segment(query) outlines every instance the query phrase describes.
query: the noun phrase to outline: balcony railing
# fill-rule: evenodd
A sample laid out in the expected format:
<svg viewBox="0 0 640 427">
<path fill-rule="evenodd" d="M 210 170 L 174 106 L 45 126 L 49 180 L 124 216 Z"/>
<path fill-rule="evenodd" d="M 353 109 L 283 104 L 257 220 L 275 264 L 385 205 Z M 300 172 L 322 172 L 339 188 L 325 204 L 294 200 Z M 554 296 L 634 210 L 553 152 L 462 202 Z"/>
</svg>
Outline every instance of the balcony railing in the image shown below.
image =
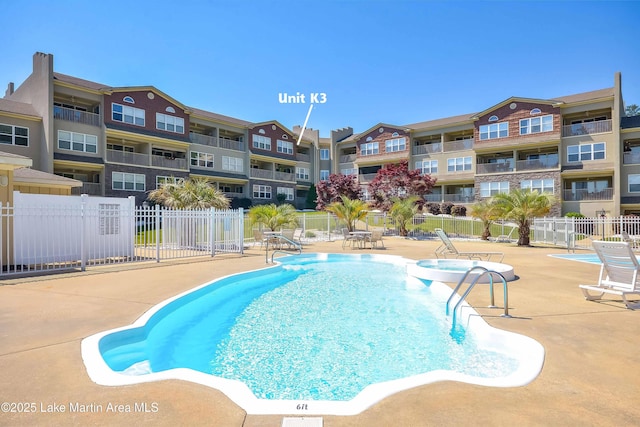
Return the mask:
<svg viewBox="0 0 640 427">
<path fill-rule="evenodd" d="M 640 153 L 626 152 L 623 155 L 623 164 L 640 164 Z"/>
<path fill-rule="evenodd" d="M 540 170 L 541 169 L 556 169 L 559 167 L 559 163 L 558 159 L 552 160 L 524 160 L 516 161 L 516 171 Z"/>
<path fill-rule="evenodd" d="M 442 194 L 428 194 L 424 196 L 424 199 L 428 202 L 442 202 Z"/>
<path fill-rule="evenodd" d="M 276 171 L 275 174 L 275 179 L 278 180 L 284 181 L 295 182 L 295 174 L 286 172 L 282 172 Z"/>
<path fill-rule="evenodd" d="M 147 154 L 114 150 L 107 149 L 107 161 L 111 162 L 129 164 L 133 165 L 148 166 L 150 165 L 150 156 Z"/>
<path fill-rule="evenodd" d="M 152 162 L 152 166 L 164 168 L 174 169 L 178 169 L 187 170 L 187 160 L 183 158 L 168 158 L 164 156 L 156 155 L 151 155 Z"/>
<path fill-rule="evenodd" d="M 609 120 L 603 120 L 591 122 L 582 123 L 567 125 L 563 126 L 562 131 L 562 136 L 565 137 L 576 136 L 590 134 L 610 132 L 612 131 L 612 120 L 608 119 Z"/>
<path fill-rule="evenodd" d="M 102 121 L 100 114 L 97 114 L 59 106 L 54 106 L 53 112 L 55 120 L 57 119 L 79 123 L 95 126 L 101 126 Z"/>
<path fill-rule="evenodd" d="M 432 144 L 419 145 L 415 145 L 413 148 L 413 155 L 417 155 L 442 152 L 442 144 L 440 143 L 430 143 Z"/>
<path fill-rule="evenodd" d="M 358 178 L 360 182 L 370 182 L 376 177 L 377 173 L 371 173 L 367 174 L 360 174 L 359 173 Z"/>
<path fill-rule="evenodd" d="M 339 159 L 340 163 L 353 163 L 356 159 L 356 154 L 350 154 L 348 155 L 341 155 Z"/>
<path fill-rule="evenodd" d="M 274 171 L 272 170 L 254 168 L 250 168 L 250 175 L 252 178 L 256 178 L 273 179 L 274 173 Z"/>
<path fill-rule="evenodd" d="M 479 174 L 500 173 L 505 172 L 514 172 L 513 162 L 507 163 L 496 163 L 476 164 L 476 173 Z"/>
<path fill-rule="evenodd" d="M 220 138 L 191 132 L 189 136 L 192 143 L 233 150 L 240 151 L 244 151 L 244 142 L 224 138 Z"/>
<path fill-rule="evenodd" d="M 77 195 L 86 194 L 92 196 L 102 196 L 102 188 L 100 183 L 93 183 L 83 182 L 82 187 L 76 187 L 71 189 L 71 195 Z"/>
<path fill-rule="evenodd" d="M 444 152 L 458 151 L 469 150 L 473 148 L 474 143 L 474 139 L 468 139 L 466 140 L 454 141 L 450 141 L 444 142 Z"/>
<path fill-rule="evenodd" d="M 466 203 L 473 203 L 474 201 L 474 197 L 469 195 L 459 194 L 446 194 L 442 197 L 445 202 Z"/>
<path fill-rule="evenodd" d="M 302 162 L 310 162 L 310 155 L 308 154 L 300 153 L 296 153 L 296 160 Z"/>
<path fill-rule="evenodd" d="M 564 190 L 564 201 L 590 201 L 609 200 L 613 200 L 613 188 L 606 188 L 599 191 L 581 190 L 572 190 L 568 189 Z"/>
</svg>

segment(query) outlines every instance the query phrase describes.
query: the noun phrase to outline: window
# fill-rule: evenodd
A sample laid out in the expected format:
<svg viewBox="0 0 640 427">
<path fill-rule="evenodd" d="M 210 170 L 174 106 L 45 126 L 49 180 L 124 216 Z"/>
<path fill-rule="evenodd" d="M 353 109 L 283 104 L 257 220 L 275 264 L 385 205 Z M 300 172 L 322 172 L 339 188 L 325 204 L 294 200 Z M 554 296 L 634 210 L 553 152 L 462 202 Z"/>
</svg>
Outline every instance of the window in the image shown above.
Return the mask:
<svg viewBox="0 0 640 427">
<path fill-rule="evenodd" d="M 92 153 L 97 153 L 97 136 L 60 130 L 58 132 L 58 148 L 60 149 Z"/>
<path fill-rule="evenodd" d="M 487 125 L 480 126 L 480 140 L 483 140 L 499 138 L 508 137 L 508 122 L 503 122 L 499 123 Z"/>
<path fill-rule="evenodd" d="M 184 178 L 169 176 L 156 176 L 156 189 L 157 189 L 166 184 L 178 184 L 180 185 L 184 183 Z"/>
<path fill-rule="evenodd" d="M 289 201 L 293 201 L 294 199 L 294 193 L 293 188 L 279 187 L 277 187 L 277 194 L 283 194 L 287 195 L 285 200 Z"/>
<path fill-rule="evenodd" d="M 239 158 L 227 156 L 222 156 L 222 169 L 235 172 L 243 172 L 243 165 L 244 163 L 242 158 Z"/>
<path fill-rule="evenodd" d="M 552 131 L 553 129 L 553 115 L 547 115 L 539 117 L 524 119 L 520 120 L 520 135 L 536 133 Z"/>
<path fill-rule="evenodd" d="M 160 113 L 156 113 L 156 128 L 165 131 L 183 134 L 184 132 L 184 119 L 177 117 Z"/>
<path fill-rule="evenodd" d="M 5 144 L 21 146 L 29 146 L 29 129 L 24 127 L 15 126 L 6 124 L 0 124 L 0 144 Z"/>
<path fill-rule="evenodd" d="M 288 154 L 293 154 L 293 143 L 288 141 L 277 140 L 277 152 Z"/>
<path fill-rule="evenodd" d="M 271 150 L 271 138 L 265 136 L 257 135 L 253 134 L 253 147 L 256 148 L 264 150 Z"/>
<path fill-rule="evenodd" d="M 260 199 L 271 199 L 272 197 L 271 190 L 271 186 L 259 185 L 253 185 L 253 198 Z"/>
<path fill-rule="evenodd" d="M 415 163 L 415 169 L 419 170 L 422 174 L 437 174 L 438 172 L 438 160 L 422 160 L 424 161 L 419 161 Z"/>
<path fill-rule="evenodd" d="M 530 115 L 534 115 L 541 114 L 541 110 L 539 108 L 535 108 L 530 111 Z"/>
<path fill-rule="evenodd" d="M 99 204 L 98 208 L 99 216 L 99 235 L 115 235 L 120 234 L 120 205 L 116 204 Z"/>
<path fill-rule="evenodd" d="M 112 120 L 125 123 L 134 124 L 138 126 L 145 126 L 145 110 L 139 109 L 134 107 L 119 105 L 121 104 L 112 103 Z"/>
<path fill-rule="evenodd" d="M 356 168 L 344 168 L 346 169 L 341 169 L 341 174 L 346 175 L 357 175 L 358 173 L 358 169 Z"/>
<path fill-rule="evenodd" d="M 567 158 L 568 162 L 574 162 L 594 160 L 600 160 L 605 159 L 605 142 L 598 142 L 600 143 L 585 144 L 569 146 L 567 148 Z"/>
<path fill-rule="evenodd" d="M 505 181 L 503 182 L 486 182 L 480 184 L 480 197 L 490 197 L 500 193 L 509 193 L 509 182 Z"/>
<path fill-rule="evenodd" d="M 406 150 L 406 147 L 405 138 L 397 138 L 393 139 L 387 140 L 385 142 L 385 149 L 387 153 L 392 152 L 402 151 Z"/>
<path fill-rule="evenodd" d="M 490 116 L 488 120 L 490 122 L 497 121 L 500 119 L 495 115 L 491 115 L 493 116 Z"/>
<path fill-rule="evenodd" d="M 308 168 L 298 167 L 296 169 L 296 179 L 307 181 L 309 180 L 309 170 Z"/>
<path fill-rule="evenodd" d="M 371 143 L 366 143 L 361 145 L 361 155 L 365 156 L 368 155 L 372 155 L 379 154 L 379 143 L 377 142 L 369 142 Z"/>
<path fill-rule="evenodd" d="M 521 181 L 521 189 L 525 189 L 536 190 L 540 193 L 544 193 L 544 192 L 554 194 L 554 179 L 536 179 L 534 180 L 525 180 Z"/>
<path fill-rule="evenodd" d="M 125 102 L 133 104 L 135 103 L 134 99 L 130 96 L 126 96 L 123 98 L 123 102 Z"/>
<path fill-rule="evenodd" d="M 112 172 L 112 190 L 117 190 L 145 191 L 145 174 L 139 174 L 116 172 Z"/>
<path fill-rule="evenodd" d="M 330 153 L 329 149 L 320 149 L 320 160 L 329 160 L 330 158 Z"/>
<path fill-rule="evenodd" d="M 209 153 L 204 153 L 200 152 L 192 151 L 190 155 L 190 160 L 191 166 L 201 167 L 208 168 L 214 168 L 214 155 Z"/>
<path fill-rule="evenodd" d="M 640 174 L 630 174 L 628 177 L 628 191 L 631 192 L 640 192 Z"/>
<path fill-rule="evenodd" d="M 320 170 L 320 179 L 321 181 L 325 181 L 329 179 L 330 171 L 328 170 Z"/>
<path fill-rule="evenodd" d="M 447 159 L 447 172 L 454 172 L 467 171 L 471 170 L 471 157 L 470 156 L 466 157 L 451 158 Z"/>
</svg>

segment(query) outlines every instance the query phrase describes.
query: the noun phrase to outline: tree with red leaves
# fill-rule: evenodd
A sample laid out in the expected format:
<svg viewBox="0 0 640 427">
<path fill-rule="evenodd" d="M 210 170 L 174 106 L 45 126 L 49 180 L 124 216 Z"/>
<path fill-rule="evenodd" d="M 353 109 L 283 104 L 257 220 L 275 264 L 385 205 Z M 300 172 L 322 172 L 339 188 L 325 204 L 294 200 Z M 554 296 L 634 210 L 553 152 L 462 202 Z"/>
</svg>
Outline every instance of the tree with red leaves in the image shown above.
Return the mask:
<svg viewBox="0 0 640 427">
<path fill-rule="evenodd" d="M 371 205 L 383 211 L 388 212 L 393 204 L 392 199 L 396 198 L 405 199 L 411 196 L 419 196 L 419 203 L 424 203 L 424 196 L 430 193 L 436 182 L 436 179 L 427 174 L 421 174 L 419 170 L 409 170 L 408 161 L 403 160 L 395 164 L 388 164 L 379 169 L 376 176 L 371 182 L 368 187 L 368 191 L 369 195 L 372 199 Z"/>
<path fill-rule="evenodd" d="M 341 202 L 341 196 L 345 196 L 351 200 L 360 199 L 362 193 L 361 188 L 356 175 L 331 174 L 327 180 L 319 182 L 316 186 L 317 199 L 316 200 L 316 210 L 324 210 L 324 208 L 334 202 Z"/>
</svg>

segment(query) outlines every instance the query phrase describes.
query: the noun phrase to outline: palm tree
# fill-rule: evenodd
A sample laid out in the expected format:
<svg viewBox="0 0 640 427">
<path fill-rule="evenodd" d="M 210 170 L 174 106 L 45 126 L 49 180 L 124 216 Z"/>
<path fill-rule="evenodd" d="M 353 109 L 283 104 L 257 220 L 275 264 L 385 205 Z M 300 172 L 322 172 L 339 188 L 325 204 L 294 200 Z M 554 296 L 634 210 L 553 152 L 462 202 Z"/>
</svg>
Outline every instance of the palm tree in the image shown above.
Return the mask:
<svg viewBox="0 0 640 427">
<path fill-rule="evenodd" d="M 639 106 L 635 104 L 631 104 L 625 108 L 625 115 L 628 117 L 640 115 L 640 108 Z"/>
<path fill-rule="evenodd" d="M 257 205 L 250 208 L 248 214 L 249 218 L 253 224 L 261 224 L 273 231 L 286 226 L 296 226 L 298 221 L 295 208 L 290 204 L 283 204 L 279 205 L 273 204 L 269 204 L 265 205 Z"/>
<path fill-rule="evenodd" d="M 491 224 L 500 217 L 496 204 L 490 199 L 485 199 L 481 201 L 473 204 L 470 208 L 470 214 L 472 217 L 480 219 L 482 221 L 484 228 L 481 238 L 484 240 L 488 240 L 491 235 L 490 228 Z"/>
<path fill-rule="evenodd" d="M 339 219 L 345 222 L 349 232 L 354 231 L 356 221 L 365 219 L 368 213 L 368 205 L 360 199 L 350 199 L 342 194 L 341 201 L 337 201 L 332 203 L 324 209 L 334 214 Z"/>
<path fill-rule="evenodd" d="M 149 193 L 148 199 L 160 204 L 166 207 L 178 209 L 204 209 L 212 207 L 218 209 L 227 209 L 230 203 L 229 199 L 221 192 L 215 188 L 204 178 L 193 177 L 182 182 L 165 184 Z"/>
<path fill-rule="evenodd" d="M 519 228 L 519 233 L 518 246 L 529 246 L 530 242 L 530 222 L 531 218 L 543 216 L 549 213 L 551 207 L 556 200 L 553 195 L 546 193 L 540 193 L 536 190 L 522 189 L 516 189 L 508 193 L 499 193 L 493 197 L 493 202 L 495 203 L 497 211 L 501 217 L 512 220 L 518 224 Z"/>
<path fill-rule="evenodd" d="M 408 236 L 407 223 L 413 218 L 417 212 L 419 207 L 416 203 L 421 197 L 416 196 L 411 196 L 405 199 L 393 198 L 393 204 L 389 212 L 390 215 L 399 227 L 401 236 Z"/>
</svg>

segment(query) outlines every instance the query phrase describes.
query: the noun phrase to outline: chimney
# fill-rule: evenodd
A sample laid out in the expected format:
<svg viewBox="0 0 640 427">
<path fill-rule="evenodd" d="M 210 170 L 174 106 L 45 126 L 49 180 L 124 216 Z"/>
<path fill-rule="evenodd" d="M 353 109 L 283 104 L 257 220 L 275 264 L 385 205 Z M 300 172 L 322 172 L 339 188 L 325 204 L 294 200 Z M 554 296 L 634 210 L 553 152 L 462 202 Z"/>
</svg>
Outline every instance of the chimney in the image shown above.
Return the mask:
<svg viewBox="0 0 640 427">
<path fill-rule="evenodd" d="M 14 92 L 14 84 L 13 82 L 9 82 L 8 86 L 5 92 L 5 97 L 7 97 L 11 96 Z"/>
</svg>

